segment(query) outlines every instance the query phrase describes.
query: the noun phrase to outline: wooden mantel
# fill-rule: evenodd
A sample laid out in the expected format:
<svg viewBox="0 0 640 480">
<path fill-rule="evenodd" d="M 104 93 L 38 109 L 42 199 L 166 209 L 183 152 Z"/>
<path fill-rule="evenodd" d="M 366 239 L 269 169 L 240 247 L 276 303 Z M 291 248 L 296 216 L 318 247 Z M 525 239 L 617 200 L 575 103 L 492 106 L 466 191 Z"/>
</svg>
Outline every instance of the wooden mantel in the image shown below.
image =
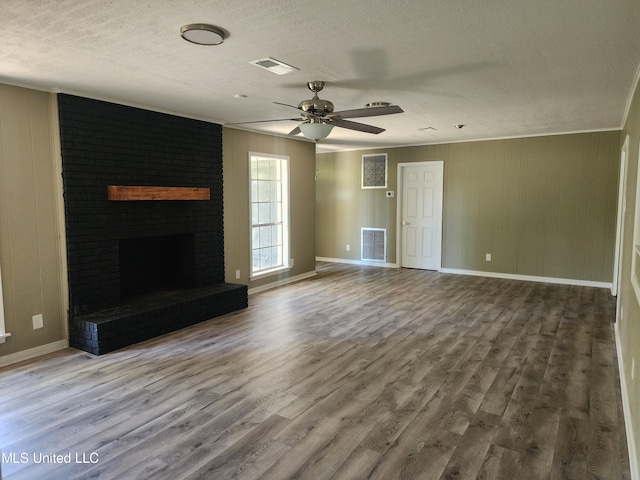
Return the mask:
<svg viewBox="0 0 640 480">
<path fill-rule="evenodd" d="M 136 201 L 159 200 L 210 200 L 210 188 L 180 187 L 144 186 L 124 186 L 108 185 L 107 190 L 108 201 Z"/>
</svg>

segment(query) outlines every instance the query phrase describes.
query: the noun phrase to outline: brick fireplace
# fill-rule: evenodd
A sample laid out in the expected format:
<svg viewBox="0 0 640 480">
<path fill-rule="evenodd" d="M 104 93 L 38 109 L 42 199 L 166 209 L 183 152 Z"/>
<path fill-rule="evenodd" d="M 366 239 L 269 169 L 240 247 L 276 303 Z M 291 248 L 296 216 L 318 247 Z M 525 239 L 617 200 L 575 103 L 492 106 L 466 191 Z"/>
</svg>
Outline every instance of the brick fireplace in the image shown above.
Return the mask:
<svg viewBox="0 0 640 480">
<path fill-rule="evenodd" d="M 222 129 L 220 125 L 60 93 L 58 97 L 61 139 L 69 284 L 70 345 L 95 354 L 101 354 L 247 306 L 247 286 L 228 284 L 224 282 L 224 250 L 222 182 Z M 168 187 L 169 199 L 108 199 L 107 191 L 109 186 Z M 185 200 L 170 196 L 175 192 L 189 189 L 209 192 L 205 199 Z"/>
</svg>

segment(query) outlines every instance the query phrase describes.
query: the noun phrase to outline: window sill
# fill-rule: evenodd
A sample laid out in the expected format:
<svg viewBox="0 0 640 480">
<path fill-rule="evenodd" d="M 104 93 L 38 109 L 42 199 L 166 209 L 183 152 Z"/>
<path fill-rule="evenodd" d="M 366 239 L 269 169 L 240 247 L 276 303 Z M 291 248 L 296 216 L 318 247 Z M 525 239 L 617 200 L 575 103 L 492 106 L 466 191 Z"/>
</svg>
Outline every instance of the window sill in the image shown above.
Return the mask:
<svg viewBox="0 0 640 480">
<path fill-rule="evenodd" d="M 286 267 L 281 267 L 253 274 L 249 276 L 249 280 L 256 280 L 279 274 L 285 272 L 289 271 L 293 268 L 290 266 L 284 266 Z"/>
</svg>

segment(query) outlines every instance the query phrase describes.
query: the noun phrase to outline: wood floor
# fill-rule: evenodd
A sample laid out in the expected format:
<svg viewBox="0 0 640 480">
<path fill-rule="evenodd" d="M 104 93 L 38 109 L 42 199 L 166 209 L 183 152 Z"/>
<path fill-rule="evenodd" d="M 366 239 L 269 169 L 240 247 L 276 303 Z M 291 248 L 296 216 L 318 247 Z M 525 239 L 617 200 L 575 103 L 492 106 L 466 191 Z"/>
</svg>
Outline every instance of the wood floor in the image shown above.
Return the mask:
<svg viewBox="0 0 640 480">
<path fill-rule="evenodd" d="M 28 363 L 0 370 L 0 444 L 3 479 L 263 479 L 541 479 L 630 478 L 612 325 L 615 303 L 607 290 L 442 274 L 415 270 L 320 264 L 317 277 L 250 296 L 250 308 L 100 357 L 71 349 Z"/>
</svg>

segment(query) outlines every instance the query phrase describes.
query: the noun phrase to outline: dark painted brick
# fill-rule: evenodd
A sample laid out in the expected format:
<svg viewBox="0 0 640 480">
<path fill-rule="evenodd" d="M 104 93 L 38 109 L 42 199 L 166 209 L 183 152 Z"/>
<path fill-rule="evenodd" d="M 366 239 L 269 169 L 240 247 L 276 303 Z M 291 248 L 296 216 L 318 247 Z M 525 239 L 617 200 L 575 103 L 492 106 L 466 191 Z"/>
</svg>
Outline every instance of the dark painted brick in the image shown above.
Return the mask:
<svg viewBox="0 0 640 480">
<path fill-rule="evenodd" d="M 220 125 L 60 93 L 58 100 L 61 138 L 70 298 L 70 329 L 72 339 L 80 331 L 74 318 L 107 308 L 119 307 L 121 301 L 118 244 L 120 239 L 193 233 L 195 237 L 195 287 L 205 287 L 224 282 L 224 240 L 222 214 L 222 129 Z M 211 201 L 109 202 L 106 197 L 106 185 L 189 186 L 211 188 Z M 154 336 L 154 323 L 162 333 L 167 328 L 160 325 L 174 325 L 175 321 L 153 318 L 148 325 L 139 325 L 142 337 Z M 106 347 L 98 345 L 91 346 L 78 339 L 77 346 L 97 354 Z M 208 313 L 220 311 L 218 306 L 207 305 Z M 119 339 L 117 345 L 126 345 L 127 340 Z M 176 306 L 182 315 L 184 306 Z"/>
</svg>

